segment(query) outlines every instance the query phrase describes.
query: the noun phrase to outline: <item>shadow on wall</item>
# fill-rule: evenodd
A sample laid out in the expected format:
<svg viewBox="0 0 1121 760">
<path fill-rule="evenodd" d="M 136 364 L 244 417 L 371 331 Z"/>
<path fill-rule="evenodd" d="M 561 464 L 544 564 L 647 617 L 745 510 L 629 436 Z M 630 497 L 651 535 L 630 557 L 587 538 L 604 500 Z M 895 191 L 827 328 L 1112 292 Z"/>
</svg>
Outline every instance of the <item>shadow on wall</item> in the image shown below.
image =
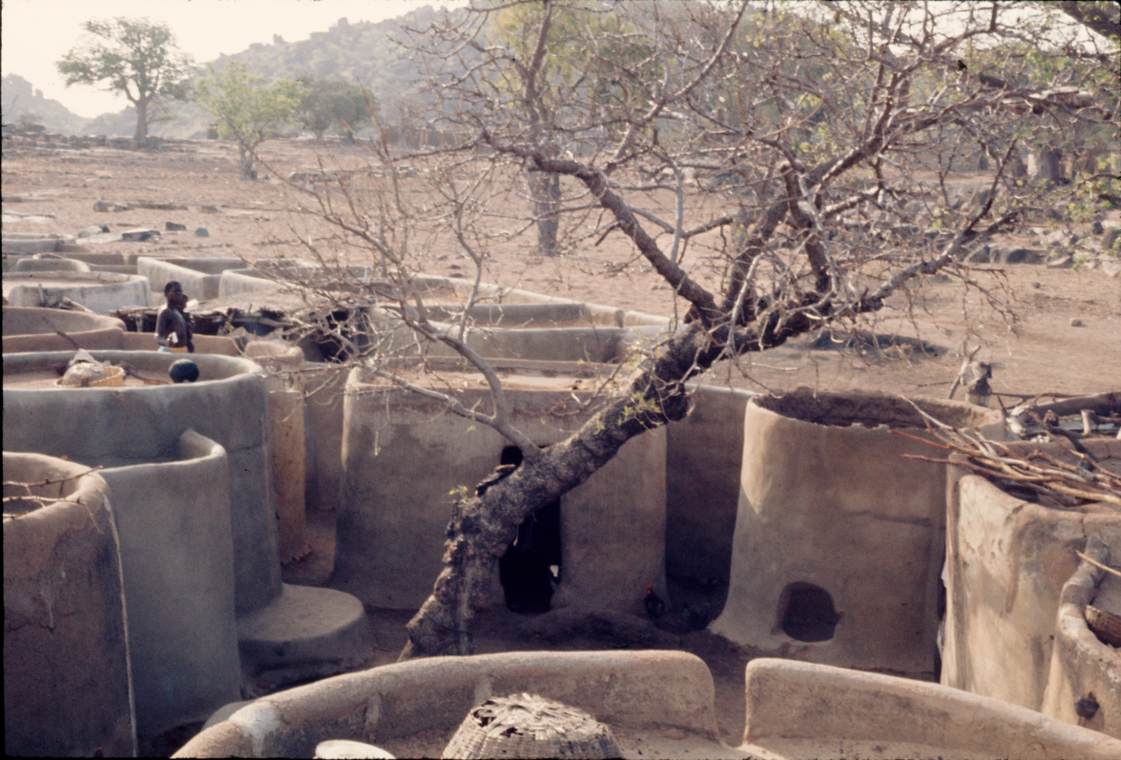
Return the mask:
<svg viewBox="0 0 1121 760">
<path fill-rule="evenodd" d="M 499 576 L 507 608 L 518 613 L 541 613 L 549 611 L 555 588 L 562 580 L 561 500 L 554 500 L 526 518 L 519 528 L 518 532 L 499 562 Z M 522 452 L 515 446 L 507 446 L 502 449 L 499 468 L 495 475 L 476 488 L 480 497 L 489 486 L 512 473 L 522 463 Z"/>
</svg>

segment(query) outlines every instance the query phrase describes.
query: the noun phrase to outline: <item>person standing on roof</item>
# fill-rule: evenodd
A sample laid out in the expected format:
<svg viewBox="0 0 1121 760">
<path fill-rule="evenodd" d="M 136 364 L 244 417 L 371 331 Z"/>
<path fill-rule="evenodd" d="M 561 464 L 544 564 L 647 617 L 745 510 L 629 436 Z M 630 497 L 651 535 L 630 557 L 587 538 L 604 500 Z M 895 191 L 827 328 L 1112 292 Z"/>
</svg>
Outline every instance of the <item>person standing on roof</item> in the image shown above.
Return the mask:
<svg viewBox="0 0 1121 760">
<path fill-rule="evenodd" d="M 167 304 L 158 312 L 156 324 L 156 340 L 160 351 L 183 352 L 194 353 L 194 348 L 189 321 L 184 311 L 188 300 L 179 281 L 169 281 L 163 289 Z"/>
</svg>

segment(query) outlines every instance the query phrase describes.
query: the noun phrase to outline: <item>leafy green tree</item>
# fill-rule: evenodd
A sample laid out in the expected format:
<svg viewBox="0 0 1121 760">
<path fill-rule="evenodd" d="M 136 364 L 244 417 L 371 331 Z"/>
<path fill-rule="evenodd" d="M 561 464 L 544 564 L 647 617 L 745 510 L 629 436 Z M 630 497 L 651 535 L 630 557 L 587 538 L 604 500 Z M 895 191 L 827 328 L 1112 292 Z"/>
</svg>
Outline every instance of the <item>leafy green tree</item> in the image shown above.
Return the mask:
<svg viewBox="0 0 1121 760">
<path fill-rule="evenodd" d="M 218 71 L 211 69 L 209 76 L 196 83 L 196 100 L 216 119 L 219 138 L 233 139 L 238 143 L 241 174 L 244 179 L 256 179 L 254 163 L 258 146 L 274 135 L 278 129 L 292 121 L 304 96 L 304 91 L 299 83 L 286 79 L 270 82 L 249 73 L 245 66 L 239 63 L 233 63 Z"/>
<path fill-rule="evenodd" d="M 320 80 L 305 78 L 299 81 L 305 92 L 298 110 L 299 123 L 306 129 L 314 133 L 317 139 L 321 139 L 325 133 L 334 128 L 339 129 L 352 141 L 356 130 L 371 123 L 372 111 L 376 107 L 371 95 L 360 86 L 339 80 Z"/>
<path fill-rule="evenodd" d="M 190 58 L 177 50 L 173 34 L 167 25 L 146 20 L 119 17 L 109 20 L 88 20 L 81 26 L 92 37 L 86 44 L 72 49 L 56 64 L 67 85 L 104 83 L 105 89 L 123 93 L 136 110 L 137 118 L 134 139 L 141 144 L 148 136 L 150 106 L 159 98 L 183 99 L 187 94 L 186 79 Z"/>
</svg>

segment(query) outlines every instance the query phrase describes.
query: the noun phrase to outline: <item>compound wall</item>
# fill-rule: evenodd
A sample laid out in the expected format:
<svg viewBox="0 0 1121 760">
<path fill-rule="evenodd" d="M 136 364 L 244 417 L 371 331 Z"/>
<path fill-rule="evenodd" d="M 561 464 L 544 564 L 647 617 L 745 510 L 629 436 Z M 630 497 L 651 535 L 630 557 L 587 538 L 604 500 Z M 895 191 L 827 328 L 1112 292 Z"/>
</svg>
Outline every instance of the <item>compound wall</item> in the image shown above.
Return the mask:
<svg viewBox="0 0 1121 760">
<path fill-rule="evenodd" d="M 1044 713 L 1065 722 L 1083 725 L 1121 739 L 1121 650 L 1100 640 L 1089 627 L 1085 616 L 1087 605 L 1093 603 L 1101 608 L 1117 610 L 1116 599 L 1121 601 L 1121 579 L 1085 561 L 1062 588 L 1050 666 L 1042 707 Z M 1111 557 L 1121 554 L 1121 545 L 1112 550 L 1097 538 L 1090 538 L 1085 554 L 1102 565 L 1108 565 Z M 1094 704 L 1092 716 L 1086 717 L 1079 716 L 1078 704 Z"/>
<path fill-rule="evenodd" d="M 942 566 L 946 483 L 944 466 L 904 458 L 904 454 L 931 455 L 931 447 L 893 434 L 891 429 L 910 429 L 912 436 L 923 425 L 920 416 L 903 400 L 870 394 L 829 394 L 800 389 L 781 397 L 756 397 L 746 406 L 740 492 L 728 598 L 723 612 L 711 629 L 739 643 L 810 661 L 918 675 L 931 675 L 935 668 L 939 574 Z M 955 425 L 983 422 L 985 410 L 961 404 L 923 402 L 923 410 Z"/>
<path fill-rule="evenodd" d="M 740 470 L 742 465 L 745 407 L 752 394 L 740 390 L 701 385 L 692 388 L 692 407 L 688 417 L 667 426 L 666 478 L 667 482 L 667 516 L 666 549 L 667 574 L 711 585 L 727 585 L 730 573 L 733 537 L 740 493 Z"/>
<path fill-rule="evenodd" d="M 137 272 L 148 279 L 154 292 L 162 295 L 164 284 L 173 280 L 181 283 L 184 291 L 189 297 L 204 300 L 214 299 L 219 296 L 221 277 L 225 270 L 243 267 L 244 263 L 241 259 L 228 257 L 166 258 L 160 258 L 141 256 L 136 260 Z"/>
<path fill-rule="evenodd" d="M 369 605 L 414 610 L 425 599 L 440 568 L 444 537 L 456 491 L 472 488 L 497 467 L 506 441 L 493 429 L 449 413 L 438 403 L 414 394 L 367 384 L 357 369 L 348 378 L 344 408 L 343 448 L 344 486 L 338 518 L 338 541 L 333 585 L 355 594 Z M 665 471 L 665 434 L 662 428 L 630 440 L 610 463 L 561 499 L 562 580 L 553 603 L 557 605 L 580 604 L 639 612 L 646 582 L 664 593 Z M 514 423 L 541 446 L 560 440 L 583 421 L 585 415 L 574 406 L 563 376 L 545 383 L 540 390 L 507 388 Z M 487 403 L 481 392 L 459 396 L 467 403 Z"/>
<path fill-rule="evenodd" d="M 42 373 L 69 360 L 71 351 L 4 355 L 3 432 L 6 447 L 68 456 L 75 460 L 120 465 L 141 463 L 175 456 L 181 434 L 190 428 L 224 446 L 229 457 L 236 594 L 238 613 L 262 607 L 280 593 L 275 507 L 269 480 L 267 395 L 261 368 L 250 361 L 215 355 L 193 355 L 204 379 L 191 384 L 111 388 L 14 387 L 9 383 L 23 373 Z M 93 351 L 96 359 L 118 363 L 124 361 L 149 376 L 164 377 L 177 354 L 137 351 Z"/>
<path fill-rule="evenodd" d="M 522 652 L 463 657 L 426 658 L 339 676 L 256 700 L 193 738 L 174 757 L 278 756 L 310 756 L 320 741 L 344 737 L 377 744 L 429 731 L 449 737 L 473 706 L 492 695 L 497 696 L 527 691 L 582 709 L 615 728 L 658 725 L 715 741 L 716 732 L 714 687 L 711 675 L 702 660 L 683 652 Z"/>
<path fill-rule="evenodd" d="M 948 500 L 946 567 L 947 606 L 941 683 L 1035 709 L 1042 708 L 1050 668 L 1062 587 L 1079 566 L 1075 550 L 1081 551 L 1092 535 L 1111 547 L 1121 547 L 1121 518 L 1115 508 L 1100 504 L 1056 510 L 1012 496 L 978 475 L 967 474 L 950 480 Z M 1121 442 L 1086 442 L 1100 456 L 1121 455 Z M 1040 444 L 1012 444 L 1013 448 L 1039 448 Z"/>
<path fill-rule="evenodd" d="M 119 348 L 124 326 L 120 320 L 112 317 L 58 309 L 23 307 L 4 307 L 2 312 L 3 352 L 8 353 L 73 349 L 75 343 L 82 348 Z"/>
<path fill-rule="evenodd" d="M 119 545 L 105 481 L 82 465 L 36 454 L 3 452 L 4 498 L 28 492 L 7 482 L 54 482 L 31 489 L 42 502 L 5 501 L 3 526 L 4 604 L 4 743 L 6 755 L 55 756 L 132 756 L 137 752 L 127 628 Z M 5 433 L 5 446 L 13 445 Z"/>
<path fill-rule="evenodd" d="M 3 277 L 3 291 L 9 305 L 27 307 L 56 306 L 67 298 L 99 314 L 107 314 L 118 309 L 147 306 L 149 302 L 149 286 L 147 278 L 133 275 L 98 272 L 83 273 L 79 272 L 6 272 Z"/>
<path fill-rule="evenodd" d="M 931 683 L 801 662 L 760 658 L 749 663 L 746 670 L 746 703 L 745 746 L 769 750 L 777 756 L 795 758 L 858 757 L 897 758 L 901 757 L 1012 758 L 1019 760 L 1106 760 L 1120 755 L 1121 742 L 1091 731 L 1061 723 L 1030 710 Z"/>
<path fill-rule="evenodd" d="M 181 434 L 173 460 L 106 468 L 100 472 L 110 486 L 121 544 L 125 594 L 128 607 L 138 734 L 152 737 L 172 727 L 203 719 L 221 705 L 240 698 L 241 673 L 235 616 L 233 544 L 230 523 L 230 476 L 225 449 L 191 430 Z"/>
</svg>

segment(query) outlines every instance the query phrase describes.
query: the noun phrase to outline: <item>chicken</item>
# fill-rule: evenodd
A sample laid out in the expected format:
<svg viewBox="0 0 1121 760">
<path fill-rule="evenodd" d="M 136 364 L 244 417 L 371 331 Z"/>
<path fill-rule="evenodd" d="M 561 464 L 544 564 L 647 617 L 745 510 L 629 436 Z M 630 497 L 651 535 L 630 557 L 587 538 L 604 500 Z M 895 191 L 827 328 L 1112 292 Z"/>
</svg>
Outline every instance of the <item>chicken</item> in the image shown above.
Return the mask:
<svg viewBox="0 0 1121 760">
<path fill-rule="evenodd" d="M 643 601 L 646 612 L 649 617 L 653 619 L 662 616 L 666 610 L 666 604 L 655 592 L 652 584 L 647 584 L 645 590 L 645 595 Z"/>
</svg>

